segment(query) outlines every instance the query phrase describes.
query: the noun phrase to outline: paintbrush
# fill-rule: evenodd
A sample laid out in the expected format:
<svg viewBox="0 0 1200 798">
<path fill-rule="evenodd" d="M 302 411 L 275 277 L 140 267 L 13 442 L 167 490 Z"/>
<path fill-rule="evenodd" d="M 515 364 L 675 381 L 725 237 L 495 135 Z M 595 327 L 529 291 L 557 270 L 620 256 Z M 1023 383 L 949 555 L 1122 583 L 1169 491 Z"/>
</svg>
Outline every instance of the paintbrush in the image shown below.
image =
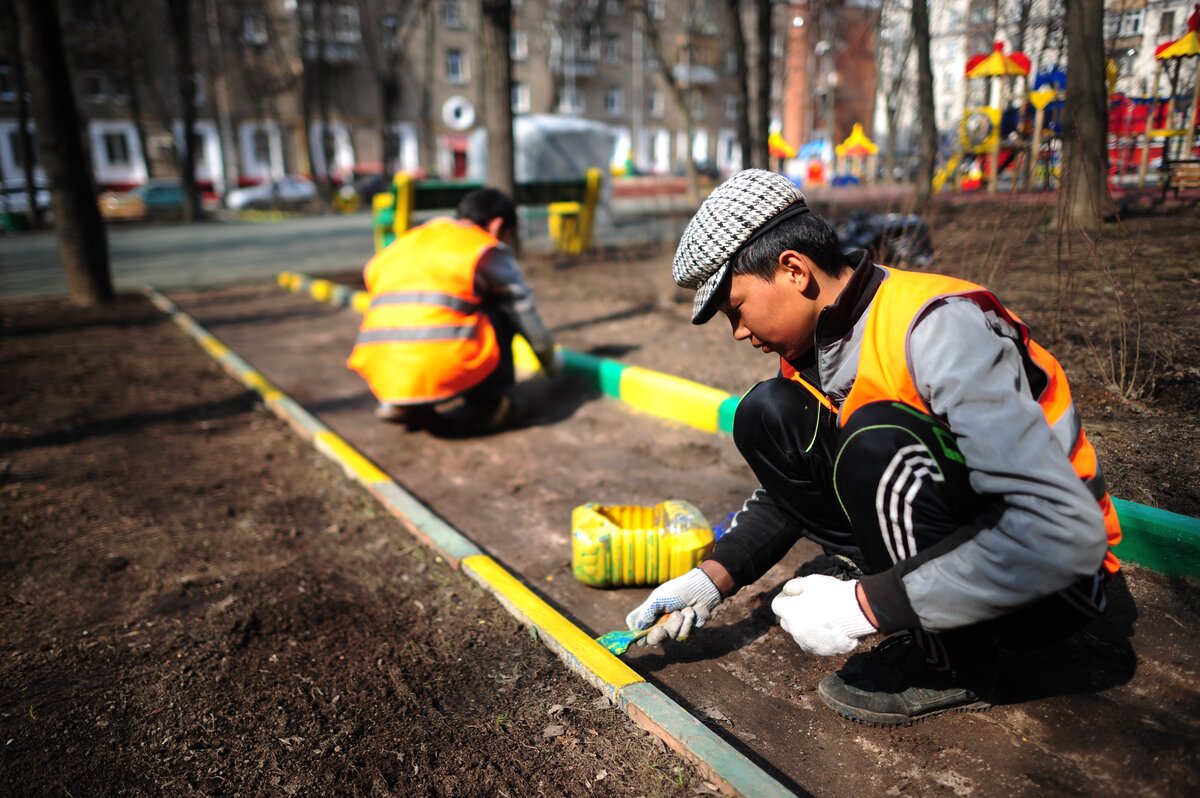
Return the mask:
<svg viewBox="0 0 1200 798">
<path fill-rule="evenodd" d="M 630 646 L 639 639 L 645 636 L 653 629 L 666 623 L 671 613 L 664 615 L 654 624 L 644 629 L 636 630 L 618 630 L 605 633 L 595 640 L 615 656 L 620 656 L 625 653 Z"/>
</svg>

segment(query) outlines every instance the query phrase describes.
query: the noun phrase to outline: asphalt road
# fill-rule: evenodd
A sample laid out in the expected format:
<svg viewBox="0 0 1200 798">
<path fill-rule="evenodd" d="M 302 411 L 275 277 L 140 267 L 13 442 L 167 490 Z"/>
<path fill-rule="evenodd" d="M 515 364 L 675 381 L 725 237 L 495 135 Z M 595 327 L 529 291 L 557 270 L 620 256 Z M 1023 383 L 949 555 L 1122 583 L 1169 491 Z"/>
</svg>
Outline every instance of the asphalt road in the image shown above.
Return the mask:
<svg viewBox="0 0 1200 798">
<path fill-rule="evenodd" d="M 359 269 L 373 253 L 370 214 L 363 212 L 349 215 L 305 216 L 270 222 L 216 222 L 193 224 L 114 225 L 107 227 L 112 271 L 117 291 L 134 290 L 149 284 L 164 288 L 217 286 L 254 279 L 270 278 L 283 269 L 317 274 Z M 67 286 L 53 230 L 0 237 L 0 299 L 13 300 L 66 294 Z"/>
<path fill-rule="evenodd" d="M 167 289 L 212 287 L 271 278 L 283 270 L 322 275 L 361 269 L 374 252 L 369 211 L 344 215 L 302 216 L 258 222 L 236 221 L 212 221 L 200 224 L 167 223 L 132 225 L 107 226 L 113 280 L 118 291 L 137 290 L 146 285 Z M 53 230 L 0 236 L 0 301 L 64 295 L 68 290 Z M 622 216 L 605 220 L 597 231 L 597 244 L 618 248 L 651 244 L 673 246 L 690 215 L 673 200 L 651 199 L 620 200 L 613 209 Z M 552 248 L 544 215 L 522 217 L 522 244 L 526 253 L 547 252 Z M 417 222 L 435 214 L 431 211 L 417 214 Z"/>
</svg>

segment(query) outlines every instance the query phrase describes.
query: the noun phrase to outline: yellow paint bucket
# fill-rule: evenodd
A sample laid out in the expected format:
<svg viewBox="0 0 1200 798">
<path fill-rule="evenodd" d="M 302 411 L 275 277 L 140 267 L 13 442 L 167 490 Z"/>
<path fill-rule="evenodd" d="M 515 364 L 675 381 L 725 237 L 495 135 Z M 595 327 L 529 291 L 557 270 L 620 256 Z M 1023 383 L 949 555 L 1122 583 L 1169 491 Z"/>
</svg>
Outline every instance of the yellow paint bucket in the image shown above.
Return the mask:
<svg viewBox="0 0 1200 798">
<path fill-rule="evenodd" d="M 590 503 L 575 508 L 572 513 L 572 566 L 575 577 L 583 583 L 597 587 L 656 585 L 683 574 L 699 564 L 712 548 L 714 537 L 711 527 L 699 509 L 684 500 L 668 500 L 652 506 L 621 505 L 606 506 Z"/>
</svg>

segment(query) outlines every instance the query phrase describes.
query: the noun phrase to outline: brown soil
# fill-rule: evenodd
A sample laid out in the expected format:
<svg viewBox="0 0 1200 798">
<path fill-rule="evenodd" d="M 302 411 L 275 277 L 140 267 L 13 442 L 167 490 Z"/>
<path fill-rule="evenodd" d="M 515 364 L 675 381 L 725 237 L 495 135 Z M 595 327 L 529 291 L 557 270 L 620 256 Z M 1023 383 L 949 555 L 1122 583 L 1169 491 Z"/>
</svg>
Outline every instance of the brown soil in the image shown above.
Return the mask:
<svg viewBox="0 0 1200 798">
<path fill-rule="evenodd" d="M 0 627 L 4 628 L 0 678 L 0 795 L 690 795 L 709 791 L 701 777 L 567 670 L 488 595 L 407 536 L 372 500 L 229 378 L 153 306 L 138 297 L 98 312 L 78 311 L 53 302 L 5 307 L 0 462 Z"/>
<path fill-rule="evenodd" d="M 126 785 L 144 792 L 255 792 L 304 792 L 655 794 L 704 786 L 633 731 L 615 710 L 592 711 L 593 693 L 571 678 L 483 595 L 414 546 L 365 496 L 270 417 L 148 306 L 133 300 L 94 315 L 46 305 L 7 307 L 4 402 L 4 620 L 3 775 L 18 793 L 84 785 L 99 794 Z M 1058 649 L 1009 663 L 1015 700 L 984 714 L 946 716 L 898 731 L 852 725 L 823 708 L 815 684 L 841 660 L 806 657 L 772 621 L 768 599 L 815 550 L 802 544 L 764 579 L 731 599 L 690 643 L 630 655 L 632 665 L 793 788 L 831 795 L 1179 795 L 1200 791 L 1197 586 L 1130 566 L 1113 590 L 1110 615 Z M 263 285 L 173 295 L 186 311 L 569 615 L 595 634 L 618 626 L 645 589 L 591 590 L 570 577 L 569 515 L 580 502 L 651 503 L 672 496 L 690 499 L 716 521 L 747 497 L 755 483 L 728 440 L 642 416 L 569 383 L 527 382 L 522 388 L 537 409 L 523 428 L 483 439 L 448 440 L 377 423 L 363 384 L 343 367 L 358 317 Z M 934 221 L 939 270 L 988 282 L 1064 362 L 1115 496 L 1200 516 L 1200 337 L 1196 210 L 1126 219 L 1102 253 L 1073 242 L 1076 268 L 1062 273 L 1045 207 L 947 204 Z M 719 321 L 696 329 L 687 322 L 691 298 L 673 289 L 667 253 L 652 259 L 527 264 L 543 313 L 565 345 L 739 392 L 777 368 L 772 359 L 735 344 Z M 1140 337 L 1140 370 L 1106 368 L 1121 331 Z M 565 726 L 562 737 L 542 737 L 552 723 Z"/>
</svg>

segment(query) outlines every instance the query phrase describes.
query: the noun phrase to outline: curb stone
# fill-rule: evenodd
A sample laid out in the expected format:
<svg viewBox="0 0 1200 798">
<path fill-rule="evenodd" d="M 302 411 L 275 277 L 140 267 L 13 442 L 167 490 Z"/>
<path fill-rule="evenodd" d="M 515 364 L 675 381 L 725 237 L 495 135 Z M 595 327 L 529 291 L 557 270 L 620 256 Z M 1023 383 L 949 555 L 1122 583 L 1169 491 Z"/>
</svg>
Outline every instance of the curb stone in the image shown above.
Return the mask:
<svg viewBox="0 0 1200 798">
<path fill-rule="evenodd" d="M 637 725 L 655 735 L 698 768 L 704 777 L 729 793 L 750 798 L 782 798 L 795 795 L 579 628 L 492 558 L 269 381 L 157 290 L 149 286 L 144 292 L 150 301 L 190 336 L 234 378 L 260 395 L 265 405 L 330 460 L 342 467 L 347 476 L 367 489 L 407 530 L 494 596 L 511 615 L 538 632 L 537 636 L 572 670 L 617 704 Z"/>
</svg>

